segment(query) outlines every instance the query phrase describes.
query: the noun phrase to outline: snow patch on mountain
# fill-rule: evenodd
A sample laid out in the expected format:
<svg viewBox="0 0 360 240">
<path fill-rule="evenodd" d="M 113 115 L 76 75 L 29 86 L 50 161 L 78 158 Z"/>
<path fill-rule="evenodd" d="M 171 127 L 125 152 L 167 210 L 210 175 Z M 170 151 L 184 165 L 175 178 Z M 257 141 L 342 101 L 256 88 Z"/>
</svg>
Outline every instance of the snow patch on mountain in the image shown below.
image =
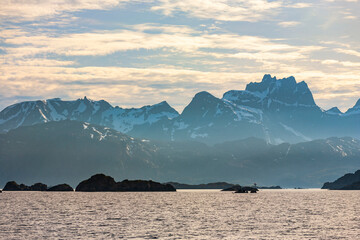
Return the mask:
<svg viewBox="0 0 360 240">
<path fill-rule="evenodd" d="M 208 134 L 206 133 L 198 133 L 192 132 L 194 133 L 191 133 L 190 137 L 193 139 L 200 138 L 204 138 L 208 137 Z"/>
<path fill-rule="evenodd" d="M 50 111 L 49 111 L 51 118 L 52 119 L 56 121 L 64 120 L 67 118 L 63 115 L 59 114 L 53 105 L 52 105 L 53 103 L 57 105 L 58 107 L 59 105 L 59 103 L 57 102 L 49 101 L 48 99 L 47 103 L 47 107 L 48 106 Z"/>
<path fill-rule="evenodd" d="M 312 139 L 303 135 L 303 134 L 284 124 L 283 123 L 279 123 L 284 127 L 284 129 L 290 132 L 296 136 L 300 137 L 306 141 L 311 141 Z"/>
<path fill-rule="evenodd" d="M 177 121 L 174 122 L 174 127 L 178 130 L 182 130 L 187 128 L 190 126 L 182 121 L 179 122 Z"/>
</svg>

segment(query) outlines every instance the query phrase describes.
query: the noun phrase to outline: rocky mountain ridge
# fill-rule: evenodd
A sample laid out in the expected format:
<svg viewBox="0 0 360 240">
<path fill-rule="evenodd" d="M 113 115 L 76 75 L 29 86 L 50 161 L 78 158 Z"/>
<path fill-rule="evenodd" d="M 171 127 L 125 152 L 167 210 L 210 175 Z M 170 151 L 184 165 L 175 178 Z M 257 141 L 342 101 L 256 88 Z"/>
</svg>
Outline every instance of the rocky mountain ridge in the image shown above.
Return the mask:
<svg viewBox="0 0 360 240">
<path fill-rule="evenodd" d="M 350 136 L 360 139 L 360 100 L 351 108 L 344 113 L 335 107 L 326 111 L 317 106 L 310 90 L 304 81 L 297 83 L 294 77 L 279 79 L 265 74 L 261 82 L 252 82 L 247 85 L 245 90 L 232 90 L 225 93 L 221 99 L 214 96 L 207 92 L 198 92 L 181 114 L 180 114 L 166 102 L 140 108 L 125 109 L 112 106 L 104 100 L 98 101 L 93 101 L 86 98 L 73 101 L 63 101 L 59 99 L 51 99 L 44 101 L 23 102 L 8 107 L 0 112 L 0 132 L 6 132 L 17 127 L 67 119 L 86 122 L 111 128 L 134 137 L 166 141 L 199 141 L 209 144 L 213 144 L 252 137 L 264 139 L 269 143 L 278 144 L 285 142 L 295 143 L 322 138 Z"/>
</svg>

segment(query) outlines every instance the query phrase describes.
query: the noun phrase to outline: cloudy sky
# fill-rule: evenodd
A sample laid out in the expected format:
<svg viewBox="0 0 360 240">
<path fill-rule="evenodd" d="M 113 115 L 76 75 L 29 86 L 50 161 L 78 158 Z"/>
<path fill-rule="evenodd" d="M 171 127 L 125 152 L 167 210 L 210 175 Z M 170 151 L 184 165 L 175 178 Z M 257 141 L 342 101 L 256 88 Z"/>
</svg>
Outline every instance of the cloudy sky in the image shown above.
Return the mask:
<svg viewBox="0 0 360 240">
<path fill-rule="evenodd" d="M 0 109 L 15 102 L 59 97 L 67 101 L 85 96 L 95 100 L 105 99 L 114 105 L 125 107 L 136 107 L 157 103 L 164 100 L 180 111 L 190 102 L 195 93 L 205 90 L 218 97 L 228 90 L 243 90 L 248 82 L 260 81 L 266 72 L 279 78 L 293 76 L 299 81 L 307 82 L 314 95 L 316 103 L 324 109 L 337 106 L 343 111 L 354 105 L 360 94 L 360 0 L 318 0 L 312 1 L 266 0 L 52 0 L 0 0 Z"/>
</svg>

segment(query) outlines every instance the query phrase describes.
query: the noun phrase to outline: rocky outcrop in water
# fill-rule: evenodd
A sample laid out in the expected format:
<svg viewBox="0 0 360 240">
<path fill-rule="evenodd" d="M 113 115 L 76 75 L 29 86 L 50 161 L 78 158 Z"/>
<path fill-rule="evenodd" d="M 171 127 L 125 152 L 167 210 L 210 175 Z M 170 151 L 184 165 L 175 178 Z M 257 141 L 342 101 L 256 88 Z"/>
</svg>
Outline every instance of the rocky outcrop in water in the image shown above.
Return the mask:
<svg viewBox="0 0 360 240">
<path fill-rule="evenodd" d="M 235 185 L 229 188 L 221 190 L 224 191 L 235 191 L 235 193 L 255 193 L 259 190 L 257 188 L 253 187 L 245 186 Z"/>
<path fill-rule="evenodd" d="M 46 191 L 47 189 L 47 184 L 37 183 L 31 186 L 28 186 L 24 184 L 18 184 L 14 181 L 9 181 L 5 186 L 3 190 L 6 191 Z"/>
<path fill-rule="evenodd" d="M 74 191 L 74 189 L 70 186 L 67 184 L 61 184 L 54 186 L 49 188 L 49 189 L 46 190 L 48 191 Z"/>
<path fill-rule="evenodd" d="M 18 184 L 14 181 L 9 181 L 5 186 L 3 190 L 6 191 L 73 191 L 73 188 L 67 184 L 61 184 L 48 188 L 46 184 L 40 183 L 36 183 L 30 186 L 28 186 L 24 184 Z"/>
<path fill-rule="evenodd" d="M 258 189 L 254 187 L 243 187 L 239 188 L 236 192 L 235 190 L 235 193 L 257 193 Z"/>
<path fill-rule="evenodd" d="M 350 173 L 346 174 L 333 182 L 327 182 L 323 185 L 322 189 L 339 190 L 349 190 L 352 188 L 356 188 L 356 187 L 360 181 L 360 170 L 359 170 L 352 174 L 353 173 Z"/>
<path fill-rule="evenodd" d="M 134 181 L 125 180 L 121 182 L 116 182 L 112 177 L 101 174 L 97 174 L 88 179 L 83 181 L 76 187 L 76 191 L 89 192 L 109 192 L 132 191 L 177 191 L 172 185 L 168 184 L 162 184 L 157 182 L 140 180 L 132 180 Z"/>
</svg>

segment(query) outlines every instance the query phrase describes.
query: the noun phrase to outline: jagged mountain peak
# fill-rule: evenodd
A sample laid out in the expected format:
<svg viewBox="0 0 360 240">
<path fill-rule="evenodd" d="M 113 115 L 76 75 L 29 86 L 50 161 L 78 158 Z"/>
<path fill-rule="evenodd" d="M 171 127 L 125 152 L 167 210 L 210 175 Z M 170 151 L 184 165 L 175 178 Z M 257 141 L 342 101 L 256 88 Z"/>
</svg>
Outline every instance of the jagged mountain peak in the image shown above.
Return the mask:
<svg viewBox="0 0 360 240">
<path fill-rule="evenodd" d="M 344 114 L 337 108 L 339 107 L 333 107 L 329 109 L 326 111 L 326 113 L 331 114 Z"/>
<path fill-rule="evenodd" d="M 295 87 L 297 83 L 296 82 L 295 77 L 291 76 L 286 78 L 278 79 L 277 80 L 276 76 L 273 77 L 269 74 L 265 74 L 263 77 L 261 82 L 252 82 L 248 84 L 247 83 L 246 89 L 247 91 L 254 92 L 263 92 L 269 89 L 271 90 L 282 86 Z"/>
<path fill-rule="evenodd" d="M 293 76 L 288 77 L 277 80 L 276 77 L 271 77 L 271 75 L 265 75 L 261 82 L 255 82 L 249 83 L 246 87 L 246 91 L 251 92 L 256 95 L 262 100 L 266 100 L 270 107 L 269 100 L 278 104 L 289 105 L 293 105 L 314 106 L 316 105 L 311 92 L 307 85 L 304 81 L 297 83 Z"/>
<path fill-rule="evenodd" d="M 294 77 L 292 76 L 286 78 L 278 79 L 268 74 L 265 74 L 261 82 L 252 82 L 247 85 L 245 91 L 230 90 L 223 95 L 223 100 L 230 101 L 236 104 L 262 109 L 271 109 L 277 111 L 283 107 L 290 107 L 307 106 L 316 107 L 316 105 L 311 92 L 307 84 L 303 81 L 297 83 Z"/>
<path fill-rule="evenodd" d="M 275 82 L 277 80 L 276 76 L 272 77 L 271 74 L 265 74 L 262 79 L 262 82 L 266 83 Z"/>
</svg>

